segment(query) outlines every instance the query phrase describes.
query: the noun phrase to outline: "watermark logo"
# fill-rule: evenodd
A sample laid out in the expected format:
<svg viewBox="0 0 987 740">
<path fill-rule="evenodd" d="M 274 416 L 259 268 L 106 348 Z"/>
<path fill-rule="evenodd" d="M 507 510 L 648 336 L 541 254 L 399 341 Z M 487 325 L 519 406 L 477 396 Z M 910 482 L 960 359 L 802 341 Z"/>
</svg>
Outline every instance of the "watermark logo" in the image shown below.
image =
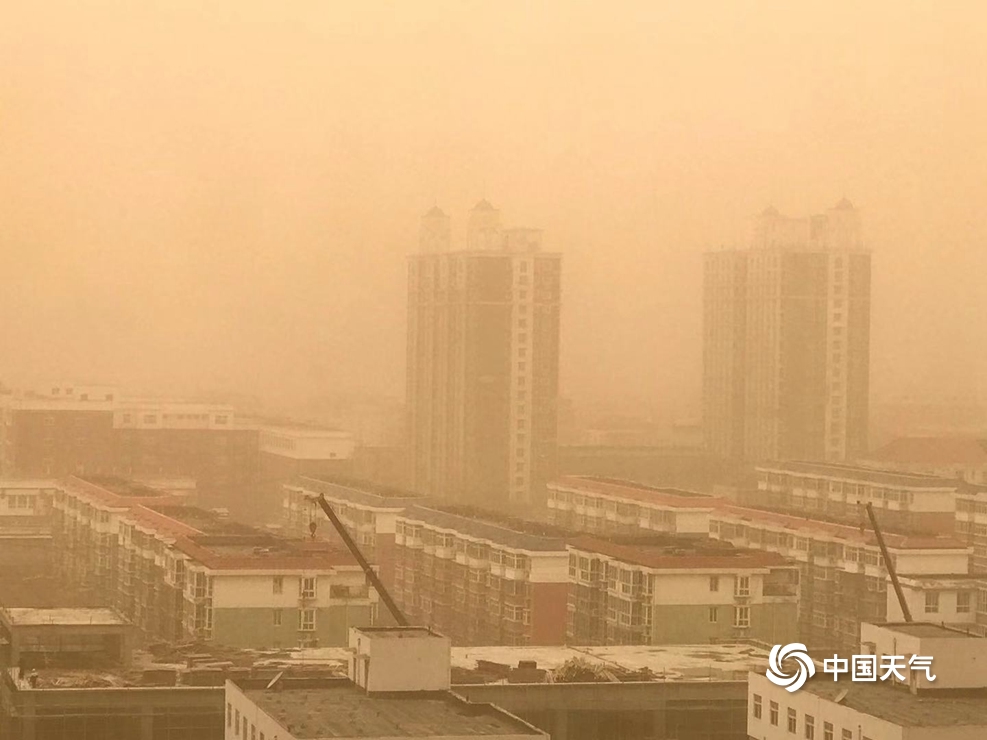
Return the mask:
<svg viewBox="0 0 987 740">
<path fill-rule="evenodd" d="M 809 656 L 805 645 L 800 643 L 793 643 L 785 645 L 775 645 L 770 652 L 769 659 L 769 666 L 766 673 L 767 678 L 776 685 L 783 687 L 789 692 L 794 692 L 801 688 L 807 679 L 815 675 L 815 665 Z M 788 674 L 783 667 L 783 663 L 787 660 L 794 661 L 798 667 L 794 673 Z"/>
<path fill-rule="evenodd" d="M 924 672 L 926 681 L 935 681 L 936 677 L 931 670 L 933 660 L 931 656 L 878 655 L 867 654 L 841 658 L 836 655 L 823 661 L 823 673 L 833 675 L 833 680 L 837 681 L 840 675 L 849 674 L 853 682 L 873 682 L 889 680 L 909 683 L 903 671 L 907 669 L 912 673 Z M 776 645 L 771 649 L 766 677 L 774 684 L 784 688 L 789 692 L 795 692 L 803 686 L 807 679 L 815 675 L 816 670 L 814 661 L 810 658 L 804 644 L 792 643 L 785 645 Z M 782 665 L 787 659 L 797 663 L 797 671 L 790 674 L 785 671 Z"/>
</svg>

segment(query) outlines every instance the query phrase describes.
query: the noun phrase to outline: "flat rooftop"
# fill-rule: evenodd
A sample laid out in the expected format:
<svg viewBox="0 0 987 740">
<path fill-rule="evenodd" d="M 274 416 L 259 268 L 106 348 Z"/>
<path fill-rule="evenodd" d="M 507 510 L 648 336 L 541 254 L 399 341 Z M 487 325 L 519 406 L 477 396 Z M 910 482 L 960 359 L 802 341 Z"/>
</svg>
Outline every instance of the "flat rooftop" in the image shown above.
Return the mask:
<svg viewBox="0 0 987 740">
<path fill-rule="evenodd" d="M 496 668 L 516 668 L 521 661 L 533 661 L 539 669 L 551 672 L 557 671 L 573 660 L 610 674 L 616 681 L 633 674 L 634 680 L 687 682 L 700 681 L 746 681 L 749 671 L 763 670 L 769 657 L 767 651 L 749 643 L 712 645 L 552 647 L 502 646 L 478 647 L 454 647 L 452 651 L 453 683 L 497 683 L 506 681 L 504 673 Z"/>
<path fill-rule="evenodd" d="M 846 692 L 839 705 L 901 726 L 916 727 L 987 726 L 987 695 L 973 696 L 939 695 L 933 690 L 912 695 L 906 687 L 894 686 L 887 682 L 854 682 L 844 674 L 835 682 L 832 675 L 817 671 L 814 677 L 809 679 L 801 690 L 810 692 L 829 701 L 835 701 L 837 696 Z"/>
<path fill-rule="evenodd" d="M 307 689 L 285 689 L 280 691 L 250 690 L 243 692 L 264 711 L 275 719 L 295 737 L 313 740 L 321 738 L 337 738 L 455 737 L 539 734 L 534 729 L 492 706 L 468 703 L 447 692 L 415 693 L 384 698 L 368 695 L 348 681 L 341 680 L 333 687 Z"/>
<path fill-rule="evenodd" d="M 768 465 L 760 465 L 756 468 L 758 472 L 773 472 L 805 475 L 813 477 L 839 478 L 913 489 L 956 489 L 959 485 L 957 481 L 934 476 L 913 473 L 890 471 L 851 465 L 794 461 Z"/>
<path fill-rule="evenodd" d="M 942 639 L 959 638 L 968 640 L 973 639 L 984 639 L 955 628 L 950 628 L 941 624 L 917 622 L 908 623 L 900 622 L 898 623 L 887 623 L 876 625 L 890 630 L 917 637 Z"/>
<path fill-rule="evenodd" d="M 399 488 L 380 485 L 365 481 L 333 476 L 304 476 L 293 481 L 295 486 L 315 494 L 322 494 L 329 498 L 341 499 L 371 507 L 392 508 L 405 506 L 416 499 L 423 498 L 422 494 Z"/>
<path fill-rule="evenodd" d="M 129 624 L 119 613 L 111 609 L 104 608 L 8 608 L 0 611 L 12 626 L 115 626 Z"/>
<path fill-rule="evenodd" d="M 377 637 L 407 639 L 414 638 L 443 637 L 427 627 L 415 626 L 410 626 L 400 627 L 397 626 L 393 627 L 359 627 L 357 631 L 370 637 Z"/>
<path fill-rule="evenodd" d="M 719 540 L 706 539 L 702 540 L 686 539 L 676 542 L 659 541 L 650 545 L 646 540 L 640 543 L 609 540 L 591 536 L 582 536 L 570 540 L 571 546 L 579 551 L 595 553 L 633 564 L 655 569 L 714 568 L 758 568 L 779 567 L 791 565 L 781 554 L 767 551 L 738 548 Z"/>
<path fill-rule="evenodd" d="M 566 551 L 566 539 L 570 532 L 550 525 L 516 519 L 491 512 L 467 507 L 444 506 L 440 509 L 415 505 L 408 508 L 403 515 L 407 520 L 418 522 L 440 529 L 455 532 L 499 545 L 527 551 L 541 552 Z"/>
<path fill-rule="evenodd" d="M 550 487 L 627 499 L 679 508 L 700 509 L 713 508 L 717 498 L 704 493 L 675 488 L 662 487 L 631 481 L 600 476 L 564 476 L 557 481 L 550 484 Z"/>
<path fill-rule="evenodd" d="M 721 503 L 712 515 L 713 519 L 723 521 L 724 518 L 736 519 L 745 524 L 787 530 L 793 533 L 801 532 L 806 536 L 827 536 L 861 545 L 877 546 L 877 539 L 869 527 L 862 531 L 859 527 L 801 515 L 787 514 L 760 508 L 725 503 Z M 886 532 L 884 536 L 887 545 L 890 549 L 911 550 L 948 550 L 967 551 L 969 546 L 951 536 L 907 535 Z"/>
</svg>

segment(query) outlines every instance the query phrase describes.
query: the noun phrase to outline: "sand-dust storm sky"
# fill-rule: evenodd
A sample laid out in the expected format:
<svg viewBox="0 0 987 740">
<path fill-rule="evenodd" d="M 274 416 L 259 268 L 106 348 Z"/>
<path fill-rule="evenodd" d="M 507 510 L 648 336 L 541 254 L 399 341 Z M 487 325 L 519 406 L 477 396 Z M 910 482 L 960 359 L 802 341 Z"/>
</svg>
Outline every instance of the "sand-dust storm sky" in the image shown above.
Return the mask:
<svg viewBox="0 0 987 740">
<path fill-rule="evenodd" d="M 461 232 L 467 208 L 484 195 L 502 208 L 507 223 L 543 227 L 549 247 L 564 252 L 562 391 L 579 399 L 636 399 L 685 413 L 697 404 L 701 363 L 701 251 L 744 241 L 752 214 L 771 204 L 792 216 L 825 209 L 845 195 L 862 209 L 867 240 L 874 251 L 873 394 L 973 395 L 987 372 L 987 46 L 987 4 L 881 2 L 539 3 L 201 2 L 49 2 L 9 3 L 0 13 L 0 241 L 4 277 L 0 300 L 0 379 L 20 384 L 51 377 L 187 389 L 211 387 L 301 396 L 335 390 L 403 394 L 406 253 L 416 248 L 417 215 L 438 202 Z"/>
</svg>

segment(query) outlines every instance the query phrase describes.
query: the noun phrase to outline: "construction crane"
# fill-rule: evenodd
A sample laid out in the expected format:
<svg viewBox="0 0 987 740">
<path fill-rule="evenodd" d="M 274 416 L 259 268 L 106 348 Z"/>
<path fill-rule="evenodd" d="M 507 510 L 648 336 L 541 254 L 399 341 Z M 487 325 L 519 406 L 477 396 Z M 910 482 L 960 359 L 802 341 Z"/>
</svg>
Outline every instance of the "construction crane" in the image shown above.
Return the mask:
<svg viewBox="0 0 987 740">
<path fill-rule="evenodd" d="M 384 603 L 395 622 L 400 626 L 408 626 L 408 621 L 387 590 L 348 532 L 346 528 L 326 500 L 322 493 L 314 500 L 327 516 L 346 546 L 360 565 L 369 581 Z M 315 522 L 313 521 L 310 525 L 314 537 Z"/>
<path fill-rule="evenodd" d="M 892 581 L 896 596 L 904 618 L 905 622 L 911 623 L 913 619 L 897 576 L 896 570 L 888 551 L 875 515 L 873 509 L 872 503 L 868 502 L 865 507 L 873 529 L 885 564 Z"/>
</svg>

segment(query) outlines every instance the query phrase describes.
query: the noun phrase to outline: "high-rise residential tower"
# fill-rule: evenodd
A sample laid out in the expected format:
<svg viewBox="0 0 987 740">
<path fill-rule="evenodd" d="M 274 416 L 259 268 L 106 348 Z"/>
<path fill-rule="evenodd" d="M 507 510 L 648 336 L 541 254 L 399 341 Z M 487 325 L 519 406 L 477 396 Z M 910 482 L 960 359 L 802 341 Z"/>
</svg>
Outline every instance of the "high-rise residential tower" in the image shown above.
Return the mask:
<svg viewBox="0 0 987 740">
<path fill-rule="evenodd" d="M 724 456 L 750 460 L 849 460 L 866 451 L 868 427 L 871 257 L 862 245 L 859 212 L 845 199 L 824 214 L 801 218 L 784 217 L 771 207 L 757 218 L 750 249 L 707 253 L 704 268 L 704 426 L 708 451 Z"/>
<path fill-rule="evenodd" d="M 545 484 L 555 476 L 557 457 L 557 411 L 559 350 L 560 254 L 541 252 L 541 232 L 533 229 L 503 229 L 499 212 L 484 199 L 470 211 L 465 248 L 453 250 L 448 217 L 436 207 L 421 217 L 420 252 L 409 259 L 407 388 L 412 482 L 417 491 L 456 501 L 506 507 L 522 507 L 545 495 Z"/>
</svg>

